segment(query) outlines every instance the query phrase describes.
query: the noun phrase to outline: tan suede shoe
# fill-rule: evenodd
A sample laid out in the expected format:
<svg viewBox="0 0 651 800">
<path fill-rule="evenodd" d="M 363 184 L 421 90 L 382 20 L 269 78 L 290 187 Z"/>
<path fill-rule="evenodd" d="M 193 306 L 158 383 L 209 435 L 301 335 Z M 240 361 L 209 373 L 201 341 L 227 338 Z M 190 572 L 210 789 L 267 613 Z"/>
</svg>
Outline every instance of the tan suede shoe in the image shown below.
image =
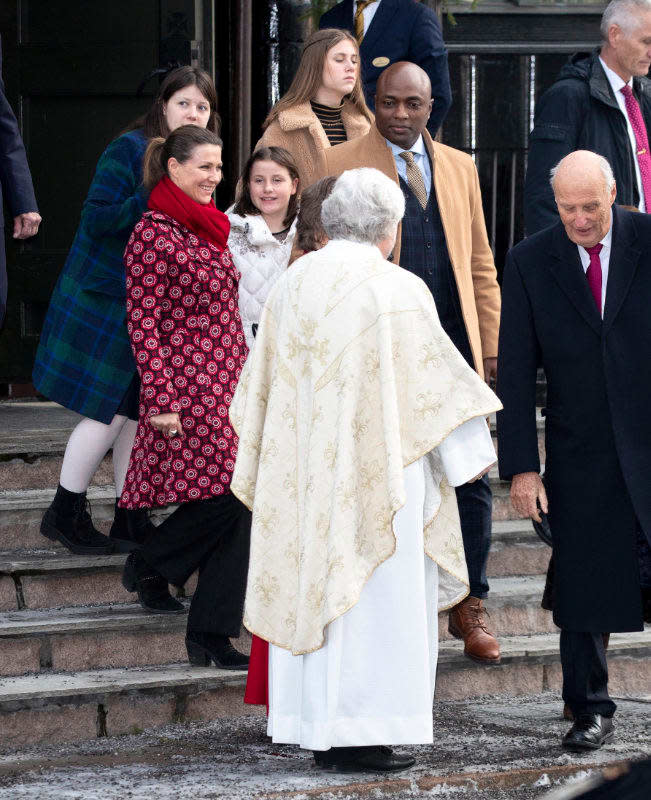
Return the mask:
<svg viewBox="0 0 651 800">
<path fill-rule="evenodd" d="M 487 627 L 485 616 L 488 614 L 481 599 L 469 596 L 450 611 L 448 631 L 451 635 L 464 641 L 464 654 L 473 660 L 480 663 L 499 664 L 501 659 L 499 644 L 495 636 Z"/>
</svg>

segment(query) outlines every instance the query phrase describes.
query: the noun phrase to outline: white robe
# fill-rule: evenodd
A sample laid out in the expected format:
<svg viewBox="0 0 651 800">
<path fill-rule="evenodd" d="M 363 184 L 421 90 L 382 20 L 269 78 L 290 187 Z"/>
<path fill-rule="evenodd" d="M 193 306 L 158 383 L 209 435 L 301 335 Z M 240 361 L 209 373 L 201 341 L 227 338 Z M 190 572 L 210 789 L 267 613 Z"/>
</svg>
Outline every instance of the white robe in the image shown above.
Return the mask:
<svg viewBox="0 0 651 800">
<path fill-rule="evenodd" d="M 393 519 L 397 544 L 395 554 L 375 569 L 356 605 L 327 626 L 325 645 L 312 654 L 293 656 L 288 650 L 269 645 L 269 702 L 268 733 L 274 742 L 299 744 L 303 748 L 322 751 L 331 747 L 402 744 L 425 744 L 433 742 L 432 711 L 438 650 L 438 567 L 424 552 L 423 519 L 425 496 L 425 464 L 422 458 L 404 469 L 406 502 Z M 458 427 L 438 447 L 449 484 L 462 485 L 495 461 L 495 453 L 485 419 L 475 418 Z"/>
</svg>

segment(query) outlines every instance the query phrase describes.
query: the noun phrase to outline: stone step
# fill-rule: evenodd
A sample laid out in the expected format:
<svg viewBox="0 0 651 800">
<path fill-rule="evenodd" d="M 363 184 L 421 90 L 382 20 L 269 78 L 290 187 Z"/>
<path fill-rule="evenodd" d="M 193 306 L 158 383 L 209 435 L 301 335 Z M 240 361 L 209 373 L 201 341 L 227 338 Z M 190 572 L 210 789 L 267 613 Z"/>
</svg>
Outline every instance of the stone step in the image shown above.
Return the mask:
<svg viewBox="0 0 651 800">
<path fill-rule="evenodd" d="M 63 547 L 42 537 L 39 531 L 41 519 L 46 508 L 51 504 L 55 491 L 52 487 L 43 489 L 4 489 L 0 491 L 0 553 L 8 553 L 14 551 L 56 551 L 65 552 Z M 88 493 L 94 525 L 104 533 L 108 533 L 114 514 L 115 493 L 112 485 L 91 486 Z M 492 469 L 490 476 L 494 504 L 493 519 L 497 521 L 510 520 L 515 518 L 509 497 L 509 484 L 498 479 L 496 470 Z M 171 509 L 153 509 L 152 519 L 155 524 L 165 518 Z M 521 520 L 521 525 L 530 527 L 530 523 Z"/>
<path fill-rule="evenodd" d="M 65 550 L 25 551 L 0 552 L 0 611 L 53 608 L 64 606 L 126 603 L 133 601 L 133 595 L 125 591 L 121 583 L 121 572 L 126 555 L 92 556 L 72 555 Z M 494 523 L 492 546 L 488 566 L 488 574 L 490 578 L 522 575 L 539 575 L 545 572 L 549 558 L 549 549 L 540 541 L 527 521 L 504 521 Z M 194 581 L 193 577 L 182 593 L 188 595 L 193 592 Z"/>
<path fill-rule="evenodd" d="M 23 553 L 31 551 L 42 552 L 67 552 L 64 547 L 43 537 L 40 533 L 40 525 L 43 514 L 52 501 L 56 489 L 14 489 L 0 491 L 0 552 L 5 554 L 15 552 Z M 109 531 L 114 515 L 115 493 L 113 485 L 91 486 L 87 494 L 95 527 L 106 535 Z M 151 516 L 155 525 L 171 512 L 167 509 L 154 509 Z"/>
<path fill-rule="evenodd" d="M 170 723 L 264 713 L 264 709 L 244 705 L 242 699 L 245 673 L 205 668 L 191 668 L 185 663 L 144 668 L 112 669 L 30 675 L 0 679 L 0 739 L 7 748 L 50 742 L 71 742 L 154 729 Z M 466 699 L 483 695 L 516 696 L 561 688 L 557 635 L 513 636 L 502 642 L 503 659 L 500 666 L 478 665 L 463 656 L 461 642 L 441 643 L 436 694 L 438 700 Z M 633 696 L 648 693 L 648 676 L 651 665 L 651 637 L 647 634 L 613 634 L 608 655 L 611 693 L 615 696 Z"/>
<path fill-rule="evenodd" d="M 168 663 L 186 658 L 184 646 L 186 614 L 170 615 L 151 614 L 134 603 L 52 608 L 41 610 L 25 609 L 0 613 L 0 675 L 17 675 L 27 672 L 37 672 L 139 666 Z M 490 624 L 500 637 L 554 632 L 555 628 L 550 613 L 539 607 L 544 580 L 540 575 L 525 578 L 496 578 L 491 580 L 491 594 L 486 604 L 490 615 Z M 439 617 L 439 637 L 443 642 L 453 639 L 448 632 L 448 615 L 444 611 Z"/>
</svg>

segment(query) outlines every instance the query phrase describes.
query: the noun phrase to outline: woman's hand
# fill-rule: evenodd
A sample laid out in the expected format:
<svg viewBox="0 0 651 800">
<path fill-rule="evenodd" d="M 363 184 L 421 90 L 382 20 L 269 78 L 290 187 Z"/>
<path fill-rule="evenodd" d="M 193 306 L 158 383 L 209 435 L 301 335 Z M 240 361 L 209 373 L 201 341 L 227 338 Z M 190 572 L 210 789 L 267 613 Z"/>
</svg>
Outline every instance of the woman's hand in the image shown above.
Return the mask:
<svg viewBox="0 0 651 800">
<path fill-rule="evenodd" d="M 173 437 L 176 435 L 182 435 L 183 431 L 179 413 L 164 413 L 149 417 L 149 424 L 156 430 L 169 437 Z"/>
</svg>

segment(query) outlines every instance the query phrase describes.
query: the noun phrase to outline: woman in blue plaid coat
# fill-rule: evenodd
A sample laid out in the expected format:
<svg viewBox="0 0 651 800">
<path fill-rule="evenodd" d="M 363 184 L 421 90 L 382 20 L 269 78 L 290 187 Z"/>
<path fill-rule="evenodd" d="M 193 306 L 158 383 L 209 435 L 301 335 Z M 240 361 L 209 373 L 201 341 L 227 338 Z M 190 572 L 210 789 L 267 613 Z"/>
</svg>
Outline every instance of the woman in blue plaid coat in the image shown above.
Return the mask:
<svg viewBox="0 0 651 800">
<path fill-rule="evenodd" d="M 219 132 L 216 90 L 208 73 L 185 65 L 168 73 L 149 112 L 109 145 L 100 158 L 82 213 L 79 227 L 51 299 L 34 364 L 33 381 L 39 391 L 52 400 L 84 416 L 67 442 L 57 493 L 41 522 L 41 533 L 49 539 L 58 540 L 74 553 L 99 554 L 130 550 L 148 534 L 150 524 L 146 512 L 118 509 L 108 538 L 95 529 L 87 509 L 86 492 L 94 473 L 112 447 L 116 495 L 120 496 L 137 427 L 139 396 L 139 383 L 126 327 L 126 303 L 123 252 L 133 228 L 147 207 L 148 194 L 142 184 L 142 161 L 150 138 L 164 136 L 181 125 L 192 124 Z"/>
</svg>

